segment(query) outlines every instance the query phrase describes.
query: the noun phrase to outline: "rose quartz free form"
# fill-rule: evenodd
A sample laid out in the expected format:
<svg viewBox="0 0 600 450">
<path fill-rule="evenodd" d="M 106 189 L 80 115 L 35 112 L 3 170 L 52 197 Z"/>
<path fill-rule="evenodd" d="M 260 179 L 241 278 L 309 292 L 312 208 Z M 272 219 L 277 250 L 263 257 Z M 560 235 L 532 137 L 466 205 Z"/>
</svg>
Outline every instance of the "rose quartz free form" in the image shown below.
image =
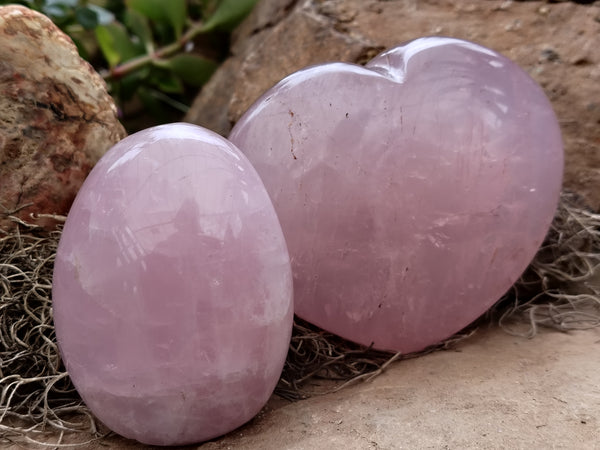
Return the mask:
<svg viewBox="0 0 600 450">
<path fill-rule="evenodd" d="M 290 339 L 293 313 L 290 263 L 281 228 L 263 184 L 248 161 L 232 144 L 214 133 L 192 125 L 174 124 L 149 129 L 129 136 L 113 147 L 97 164 L 82 187 L 70 211 L 57 252 L 53 284 L 55 326 L 61 354 L 75 386 L 93 413 L 113 431 L 147 444 L 170 445 L 198 442 L 226 433 L 252 418 L 265 404 L 280 376 Z"/>
<path fill-rule="evenodd" d="M 348 339 L 377 348 L 413 352 L 443 340 L 470 323 L 497 301 L 521 275 L 542 242 L 556 208 L 562 180 L 563 156 L 561 137 L 556 117 L 542 89 L 517 65 L 492 50 L 461 40 L 435 37 L 419 39 L 380 54 L 364 67 L 340 63 L 315 66 L 293 73 L 263 95 L 236 124 L 229 138 L 247 155 L 263 180 L 278 213 L 292 260 L 296 313 L 304 319 Z"/>
</svg>

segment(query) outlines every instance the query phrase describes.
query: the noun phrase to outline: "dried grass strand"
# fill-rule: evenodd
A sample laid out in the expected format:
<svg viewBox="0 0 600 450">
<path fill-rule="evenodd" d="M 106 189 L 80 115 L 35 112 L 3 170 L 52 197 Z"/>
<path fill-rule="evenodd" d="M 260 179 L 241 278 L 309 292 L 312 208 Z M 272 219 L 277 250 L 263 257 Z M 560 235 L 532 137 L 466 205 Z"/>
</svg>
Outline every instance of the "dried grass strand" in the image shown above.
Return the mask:
<svg viewBox="0 0 600 450">
<path fill-rule="evenodd" d="M 565 332 L 573 330 L 582 330 L 600 326 L 600 214 L 588 209 L 580 197 L 570 192 L 563 192 L 558 209 L 544 243 L 527 270 L 501 301 L 497 303 L 491 312 L 498 317 L 498 323 L 506 332 L 513 335 L 531 338 L 537 334 L 541 326 Z"/>
<path fill-rule="evenodd" d="M 13 232 L 4 231 L 0 236 L 0 443 L 33 442 L 30 436 L 52 430 L 62 433 L 81 432 L 94 435 L 97 431 L 95 420 L 78 396 L 60 360 L 54 332 L 51 303 L 52 267 L 61 229 L 49 234 L 41 234 L 37 227 L 13 217 L 15 225 Z M 50 446 L 61 446 L 60 441 Z"/>
</svg>

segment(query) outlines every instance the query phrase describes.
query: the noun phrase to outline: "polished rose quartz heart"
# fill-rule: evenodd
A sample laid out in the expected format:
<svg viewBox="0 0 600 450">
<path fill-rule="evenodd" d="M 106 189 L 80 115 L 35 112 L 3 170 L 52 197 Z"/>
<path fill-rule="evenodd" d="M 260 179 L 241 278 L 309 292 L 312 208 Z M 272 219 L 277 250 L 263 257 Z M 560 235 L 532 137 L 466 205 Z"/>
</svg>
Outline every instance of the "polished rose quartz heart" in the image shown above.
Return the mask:
<svg viewBox="0 0 600 450">
<path fill-rule="evenodd" d="M 263 407 L 279 379 L 288 348 L 293 318 L 291 269 L 287 249 L 277 217 L 262 182 L 246 158 L 232 144 L 212 132 L 189 124 L 172 124 L 145 130 L 123 139 L 104 156 L 89 174 L 71 209 L 57 251 L 53 283 L 54 319 L 62 358 L 79 393 L 95 415 L 114 431 L 147 444 L 170 445 L 199 442 L 230 431 L 253 417 Z"/>
<path fill-rule="evenodd" d="M 411 352 L 439 342 L 469 324 L 501 297 L 519 277 L 538 249 L 552 220 L 561 187 L 563 154 L 559 124 L 542 89 L 518 66 L 496 52 L 470 42 L 447 38 L 421 38 L 380 54 L 364 67 L 340 63 L 314 66 L 292 74 L 263 95 L 236 124 L 229 138 L 246 154 L 262 178 L 278 213 L 291 255 L 297 315 L 340 336 L 375 348 Z"/>
</svg>

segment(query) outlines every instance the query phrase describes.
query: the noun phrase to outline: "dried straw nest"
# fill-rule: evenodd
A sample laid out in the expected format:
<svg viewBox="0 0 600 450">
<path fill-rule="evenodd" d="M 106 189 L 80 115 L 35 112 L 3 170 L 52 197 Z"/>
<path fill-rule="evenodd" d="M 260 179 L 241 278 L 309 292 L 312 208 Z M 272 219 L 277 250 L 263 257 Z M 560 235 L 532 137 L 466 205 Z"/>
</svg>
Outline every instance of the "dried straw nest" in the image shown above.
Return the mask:
<svg viewBox="0 0 600 450">
<path fill-rule="evenodd" d="M 0 346 L 0 443 L 16 442 L 42 445 L 40 441 L 48 431 L 59 435 L 59 447 L 64 433 L 78 432 L 81 439 L 95 439 L 99 436 L 94 418 L 82 402 L 73 387 L 58 354 L 52 318 L 51 299 L 51 280 L 54 257 L 61 232 L 60 226 L 50 234 L 43 234 L 34 226 L 13 217 L 15 223 L 14 232 L 0 231 Z M 478 323 L 496 321 L 509 333 L 532 337 L 541 325 L 564 331 L 600 326 L 600 214 L 590 211 L 575 194 L 564 192 L 555 218 L 544 244 L 523 276 L 497 304 Z M 300 320 L 296 320 L 287 360 L 275 393 L 291 401 L 331 391 L 331 382 L 321 387 L 316 380 L 336 380 L 333 390 L 338 390 L 349 384 L 375 377 L 394 361 L 420 355 L 404 355 L 375 351 L 343 340 Z M 448 347 L 476 331 L 477 322 L 447 341 L 424 351 L 429 352 Z"/>
</svg>

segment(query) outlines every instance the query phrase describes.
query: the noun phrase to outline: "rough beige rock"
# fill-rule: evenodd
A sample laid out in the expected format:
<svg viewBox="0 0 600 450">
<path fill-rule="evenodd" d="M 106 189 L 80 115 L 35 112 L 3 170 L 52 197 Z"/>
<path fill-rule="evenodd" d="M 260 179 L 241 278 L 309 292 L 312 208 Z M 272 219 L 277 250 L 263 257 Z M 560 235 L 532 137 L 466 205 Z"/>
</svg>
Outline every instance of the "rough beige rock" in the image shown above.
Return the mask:
<svg viewBox="0 0 600 450">
<path fill-rule="evenodd" d="M 21 6 L 10 5 L 0 7 L 0 228 L 10 227 L 8 215 L 15 214 L 29 221 L 31 213 L 66 214 L 77 191 L 93 164 L 116 142 L 125 136 L 125 132 L 118 120 L 116 108 L 103 80 L 88 63 L 81 59 L 73 42 L 45 16 Z"/>
<path fill-rule="evenodd" d="M 288 74 L 307 65 L 319 62 L 339 60 L 346 61 L 366 61 L 379 52 L 383 47 L 373 48 L 370 42 L 361 37 L 338 32 L 334 26 L 334 20 L 320 13 L 318 8 L 309 1 L 303 8 L 298 2 L 291 0 L 261 1 L 251 15 L 238 31 L 232 46 L 232 52 L 235 56 L 226 61 L 217 73 L 203 89 L 187 116 L 186 121 L 203 125 L 224 135 L 228 134 L 232 123 L 238 119 L 253 101 L 267 89 Z"/>
<path fill-rule="evenodd" d="M 206 126 L 226 136 L 233 124 L 259 95 L 286 75 L 307 65 L 334 60 L 363 63 L 380 50 L 424 35 L 443 35 L 472 40 L 501 52 L 517 62 L 540 83 L 551 100 L 559 118 L 564 136 L 566 155 L 565 186 L 582 193 L 594 208 L 600 208 L 600 47 L 600 1 L 590 5 L 579 5 L 571 2 L 551 3 L 544 1 L 519 2 L 500 0 L 475 1 L 459 0 L 262 0 L 234 37 L 232 56 L 217 72 L 196 100 L 186 118 L 190 122 Z"/>
<path fill-rule="evenodd" d="M 553 332 L 543 333 L 532 340 L 511 336 L 498 329 L 480 332 L 451 351 L 441 352 L 397 363 L 375 380 L 320 397 L 315 397 L 293 404 L 275 404 L 250 424 L 217 441 L 199 446 L 203 450 L 251 449 L 272 450 L 314 450 L 480 449 L 597 449 L 600 429 L 600 371 L 600 329 L 576 332 L 569 335 Z"/>
</svg>

